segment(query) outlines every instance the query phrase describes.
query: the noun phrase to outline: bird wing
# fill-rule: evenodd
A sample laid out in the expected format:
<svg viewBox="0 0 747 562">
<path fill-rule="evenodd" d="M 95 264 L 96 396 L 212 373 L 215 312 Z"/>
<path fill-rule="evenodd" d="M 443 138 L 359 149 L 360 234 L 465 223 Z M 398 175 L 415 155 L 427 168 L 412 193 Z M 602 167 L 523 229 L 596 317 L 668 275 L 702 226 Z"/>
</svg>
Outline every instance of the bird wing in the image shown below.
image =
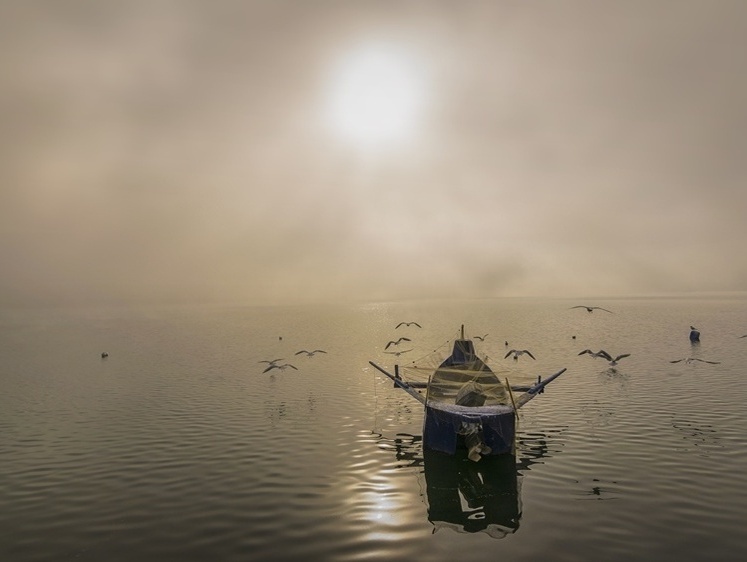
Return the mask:
<svg viewBox="0 0 747 562">
<path fill-rule="evenodd" d="M 263 371 L 263 373 L 264 373 L 276 368 L 280 368 L 280 367 L 274 364 L 272 364 Z"/>
<path fill-rule="evenodd" d="M 307 350 L 301 350 L 297 352 L 296 351 L 295 355 L 298 355 L 304 353 L 310 354 L 309 353 Z"/>
<path fill-rule="evenodd" d="M 396 329 L 403 325 L 407 325 L 408 324 L 404 322 L 400 322 L 395 328 Z"/>
<path fill-rule="evenodd" d="M 403 337 L 399 338 L 399 339 L 397 343 L 401 342 L 402 341 L 411 341 L 411 339 L 406 337 Z"/>
<path fill-rule="evenodd" d="M 389 341 L 385 347 L 385 349 L 389 349 L 387 348 L 392 345 L 396 345 L 396 342 L 392 341 Z"/>
<path fill-rule="evenodd" d="M 290 364 L 286 364 L 285 366 L 289 367 L 295 370 L 299 370 L 294 365 Z"/>
<path fill-rule="evenodd" d="M 586 349 L 577 354 L 580 355 L 587 354 L 591 354 L 593 353 L 592 350 L 588 349 Z"/>
<path fill-rule="evenodd" d="M 525 353 L 531 357 L 532 359 L 536 359 L 535 358 L 530 351 L 526 350 L 523 350 L 523 353 Z"/>
<path fill-rule="evenodd" d="M 604 350 L 602 350 L 600 349 L 597 353 L 597 355 L 603 357 L 608 360 L 611 361 L 612 359 L 611 355 Z"/>
<path fill-rule="evenodd" d="M 613 360 L 618 361 L 623 358 L 628 357 L 630 356 L 629 352 L 628 354 L 622 354 L 617 356 L 617 357 Z"/>
<path fill-rule="evenodd" d="M 328 353 L 326 351 L 319 349 L 317 349 L 312 352 L 313 353 L 326 353 L 324 354 Z"/>
<path fill-rule="evenodd" d="M 584 309 L 588 308 L 588 307 L 581 305 L 576 305 L 578 306 L 574 306 L 570 307 L 570 309 L 581 308 L 586 308 Z"/>
<path fill-rule="evenodd" d="M 680 359 L 676 360 L 670 361 L 670 363 L 676 363 L 686 360 L 684 359 Z"/>
<path fill-rule="evenodd" d="M 422 327 L 419 323 L 415 322 L 412 322 L 412 324 L 413 324 L 419 328 L 423 328 Z"/>
<path fill-rule="evenodd" d="M 515 350 L 510 350 L 504 357 L 504 358 L 508 358 L 511 354 L 515 352 Z"/>
<path fill-rule="evenodd" d="M 613 312 L 607 309 L 600 307 L 592 307 L 592 308 L 602 310 L 610 313 L 614 313 Z"/>
</svg>

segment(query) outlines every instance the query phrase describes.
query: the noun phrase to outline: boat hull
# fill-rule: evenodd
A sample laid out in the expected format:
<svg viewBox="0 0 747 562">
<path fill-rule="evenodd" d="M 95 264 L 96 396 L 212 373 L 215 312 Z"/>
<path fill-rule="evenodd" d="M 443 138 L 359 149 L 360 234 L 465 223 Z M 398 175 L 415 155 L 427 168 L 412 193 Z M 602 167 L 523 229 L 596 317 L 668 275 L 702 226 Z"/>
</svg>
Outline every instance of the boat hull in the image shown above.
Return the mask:
<svg viewBox="0 0 747 562">
<path fill-rule="evenodd" d="M 500 455 L 514 452 L 515 424 L 515 411 L 509 407 L 461 407 L 452 405 L 426 404 L 423 431 L 424 448 L 452 455 L 459 449 L 470 449 L 471 434 L 465 431 L 465 425 L 479 428 L 477 435 L 490 450 L 482 455 Z"/>
</svg>

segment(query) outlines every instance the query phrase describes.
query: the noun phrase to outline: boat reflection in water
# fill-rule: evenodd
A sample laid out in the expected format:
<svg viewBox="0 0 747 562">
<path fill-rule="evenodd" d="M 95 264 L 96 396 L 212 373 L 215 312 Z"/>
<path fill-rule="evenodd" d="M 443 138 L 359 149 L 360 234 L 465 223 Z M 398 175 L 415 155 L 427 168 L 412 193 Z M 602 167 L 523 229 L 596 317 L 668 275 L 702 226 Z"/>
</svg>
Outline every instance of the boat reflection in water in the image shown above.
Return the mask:
<svg viewBox="0 0 747 562">
<path fill-rule="evenodd" d="M 400 433 L 392 440 L 376 433 L 380 448 L 395 452 L 396 468 L 410 470 L 419 468 L 418 479 L 424 480 L 425 496 L 429 520 L 434 526 L 434 533 L 443 528 L 465 533 L 483 532 L 494 538 L 502 538 L 518 531 L 522 514 L 521 495 L 521 483 L 524 475 L 531 471 L 533 465 L 559 453 L 562 446 L 562 429 L 546 432 L 534 432 L 522 435 L 517 442 L 518 458 L 513 455 L 485 456 L 477 462 L 468 460 L 466 449 L 451 455 L 423 448 L 422 436 Z"/>
<path fill-rule="evenodd" d="M 518 530 L 521 516 L 520 483 L 515 457 L 511 455 L 485 456 L 478 462 L 469 461 L 465 450 L 451 455 L 424 449 L 424 472 L 429 521 L 434 525 L 434 532 L 444 528 L 467 533 L 484 532 L 495 538 L 502 538 Z"/>
</svg>

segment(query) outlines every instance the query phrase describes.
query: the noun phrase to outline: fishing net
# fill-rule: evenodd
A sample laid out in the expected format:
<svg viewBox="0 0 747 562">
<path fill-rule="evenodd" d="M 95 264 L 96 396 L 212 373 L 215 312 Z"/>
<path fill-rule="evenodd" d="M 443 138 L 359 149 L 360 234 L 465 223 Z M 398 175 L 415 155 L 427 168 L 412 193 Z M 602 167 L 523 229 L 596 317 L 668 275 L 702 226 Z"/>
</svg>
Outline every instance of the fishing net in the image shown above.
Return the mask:
<svg viewBox="0 0 747 562">
<path fill-rule="evenodd" d="M 533 382 L 534 376 L 510 367 L 496 366 L 479 343 L 463 337 L 459 334 L 452 340 L 447 341 L 438 348 L 427 354 L 410 362 L 398 366 L 399 376 L 408 383 L 416 386 L 428 388 L 427 401 L 476 407 L 502 405 L 512 405 L 512 398 L 508 385 L 529 386 Z"/>
</svg>

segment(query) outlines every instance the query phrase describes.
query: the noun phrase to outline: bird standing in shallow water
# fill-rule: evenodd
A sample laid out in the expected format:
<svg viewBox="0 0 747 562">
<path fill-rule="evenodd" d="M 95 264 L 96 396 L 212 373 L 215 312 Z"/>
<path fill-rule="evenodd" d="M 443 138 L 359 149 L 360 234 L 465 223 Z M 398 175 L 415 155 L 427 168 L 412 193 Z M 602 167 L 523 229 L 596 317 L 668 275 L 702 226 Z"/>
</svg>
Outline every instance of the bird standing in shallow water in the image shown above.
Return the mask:
<svg viewBox="0 0 747 562">
<path fill-rule="evenodd" d="M 535 358 L 528 350 L 517 350 L 511 349 L 504 357 L 504 359 L 509 357 L 509 356 L 513 354 L 513 357 L 516 362 L 520 356 L 524 354 L 525 354 L 532 358 L 532 359 L 536 359 Z"/>
</svg>

